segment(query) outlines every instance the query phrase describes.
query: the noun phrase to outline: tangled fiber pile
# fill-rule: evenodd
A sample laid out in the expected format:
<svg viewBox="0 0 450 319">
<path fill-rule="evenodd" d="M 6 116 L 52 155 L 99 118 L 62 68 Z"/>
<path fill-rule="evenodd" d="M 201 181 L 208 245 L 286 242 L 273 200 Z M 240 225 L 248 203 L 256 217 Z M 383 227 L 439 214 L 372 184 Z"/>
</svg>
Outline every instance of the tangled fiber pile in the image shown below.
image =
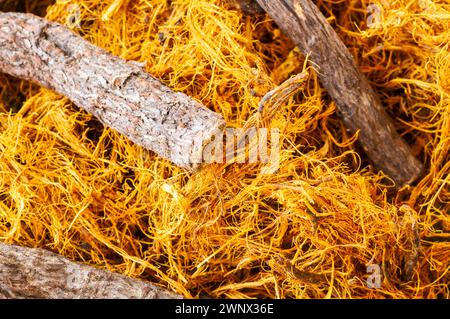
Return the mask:
<svg viewBox="0 0 450 319">
<path fill-rule="evenodd" d="M 26 246 L 47 248 L 74 260 L 156 283 L 187 297 L 269 298 L 449 298 L 450 266 L 450 160 L 450 5 L 447 1 L 375 0 L 318 0 L 317 4 L 352 52 L 358 64 L 382 98 L 383 104 L 395 121 L 399 131 L 426 166 L 426 174 L 415 184 L 396 191 L 390 180 L 372 168 L 335 113 L 335 105 L 320 85 L 315 71 L 310 68 L 301 89 L 278 109 L 269 125 L 281 131 L 280 169 L 272 174 L 261 174 L 262 164 L 213 164 L 195 174 L 190 174 L 132 143 L 52 91 L 0 74 L 0 241 Z M 247 15 L 223 0 L 60 0 L 47 8 L 47 18 L 65 24 L 91 42 L 125 59 L 146 62 L 146 70 L 177 91 L 182 91 L 222 114 L 230 127 L 242 127 L 256 111 L 263 95 L 293 75 L 305 70 L 306 60 L 266 15 Z M 379 265 L 382 277 L 381 288 L 366 285 L 372 270 L 368 265 Z"/>
</svg>

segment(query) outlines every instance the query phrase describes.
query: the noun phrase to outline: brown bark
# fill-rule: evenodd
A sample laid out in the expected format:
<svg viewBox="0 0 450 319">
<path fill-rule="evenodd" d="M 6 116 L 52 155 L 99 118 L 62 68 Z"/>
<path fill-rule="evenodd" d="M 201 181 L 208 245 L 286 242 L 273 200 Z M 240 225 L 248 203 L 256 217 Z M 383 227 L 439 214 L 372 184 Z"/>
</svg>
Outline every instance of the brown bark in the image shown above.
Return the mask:
<svg viewBox="0 0 450 319">
<path fill-rule="evenodd" d="M 64 257 L 42 249 L 28 248 L 0 243 L 0 298 L 35 298 L 58 299 L 98 299 L 102 298 L 123 299 L 179 299 L 181 296 L 146 282 L 70 261 Z"/>
<path fill-rule="evenodd" d="M 396 131 L 395 125 L 383 109 L 380 99 L 356 65 L 351 54 L 322 14 L 311 0 L 256 0 L 278 25 L 293 41 L 318 69 L 318 73 L 322 84 L 335 102 L 338 108 L 339 114 L 347 128 L 353 133 L 359 130 L 359 141 L 368 156 L 377 168 L 381 169 L 396 182 L 397 186 L 402 186 L 413 181 L 422 174 L 423 165 L 412 155 L 409 147 Z"/>
<path fill-rule="evenodd" d="M 77 105 L 95 116 L 104 124 L 127 136 L 130 140 L 189 170 L 196 170 L 201 164 L 203 148 L 217 131 L 221 131 L 225 125 L 222 116 L 209 110 L 198 102 L 184 94 L 175 92 L 147 73 L 137 63 L 127 62 L 90 43 L 61 25 L 29 14 L 0 12 L 0 71 L 24 79 L 30 80 L 64 95 Z"/>
</svg>

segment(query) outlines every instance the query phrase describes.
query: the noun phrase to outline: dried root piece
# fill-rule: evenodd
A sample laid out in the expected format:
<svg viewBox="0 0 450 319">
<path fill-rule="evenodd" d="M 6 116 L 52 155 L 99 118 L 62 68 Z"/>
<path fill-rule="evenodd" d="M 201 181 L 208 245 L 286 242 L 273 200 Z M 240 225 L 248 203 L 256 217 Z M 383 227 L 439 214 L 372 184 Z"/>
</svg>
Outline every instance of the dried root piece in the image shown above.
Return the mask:
<svg viewBox="0 0 450 319">
<path fill-rule="evenodd" d="M 0 243 L 0 298 L 23 298 L 76 299 L 80 298 L 87 299 L 107 298 L 122 299 L 177 299 L 182 297 L 146 282 L 70 261 L 63 257 L 42 249 L 28 248 Z"/>
<path fill-rule="evenodd" d="M 293 41 L 318 69 L 318 73 L 323 85 L 335 102 L 344 123 L 348 129 L 354 133 L 359 132 L 358 140 L 376 167 L 382 170 L 396 182 L 396 186 L 402 186 L 412 182 L 422 174 L 423 166 L 413 155 L 409 147 L 396 131 L 395 125 L 384 110 L 377 95 L 367 80 L 357 67 L 351 54 L 344 44 L 313 2 L 309 0 L 256 0 L 278 25 Z"/>
<path fill-rule="evenodd" d="M 142 66 L 127 62 L 90 43 L 61 25 L 46 20 L 30 14 L 0 12 L 0 71 L 23 79 L 30 80 L 64 95 L 77 105 L 95 116 L 104 124 L 127 136 L 130 140 L 191 171 L 196 169 L 201 165 L 203 148 L 218 130 L 222 130 L 225 125 L 222 116 L 209 110 L 198 102 L 184 94 L 173 91 L 143 70 Z"/>
</svg>

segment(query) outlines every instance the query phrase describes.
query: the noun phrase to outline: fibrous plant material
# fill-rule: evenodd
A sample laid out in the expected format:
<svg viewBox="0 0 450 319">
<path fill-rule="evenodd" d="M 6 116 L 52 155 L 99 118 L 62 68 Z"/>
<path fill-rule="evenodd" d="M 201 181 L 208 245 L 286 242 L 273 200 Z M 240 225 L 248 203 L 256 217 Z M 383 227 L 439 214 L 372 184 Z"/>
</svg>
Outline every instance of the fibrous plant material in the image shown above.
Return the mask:
<svg viewBox="0 0 450 319">
<path fill-rule="evenodd" d="M 409 147 L 398 134 L 394 125 L 389 117 L 385 112 L 377 95 L 364 76 L 357 67 L 349 51 L 314 3 L 310 0 L 256 0 L 264 8 L 279 26 L 311 61 L 317 68 L 321 82 L 336 104 L 340 115 L 347 128 L 354 132 L 359 131 L 359 141 L 365 151 L 376 167 L 382 170 L 392 178 L 398 186 L 403 186 L 416 180 L 423 171 L 423 166 L 413 155 Z"/>
<path fill-rule="evenodd" d="M 66 96 L 77 105 L 83 108 L 95 116 L 104 124 L 127 136 L 130 140 L 155 152 L 161 156 L 186 169 L 194 170 L 201 165 L 203 148 L 211 139 L 214 134 L 221 131 L 225 124 L 221 116 L 209 110 L 196 101 L 184 94 L 171 91 L 168 87 L 144 71 L 142 65 L 125 61 L 108 53 L 102 49 L 93 45 L 63 26 L 29 14 L 15 13 L 0 13 L 0 70 L 16 77 L 33 81 Z"/>
<path fill-rule="evenodd" d="M 336 107 L 321 85 L 316 72 L 309 72 L 297 92 L 277 107 L 269 126 L 280 130 L 280 167 L 274 174 L 259 174 L 265 163 L 210 166 L 193 175 L 131 142 L 61 96 L 48 89 L 29 90 L 0 76 L 0 89 L 6 98 L 0 108 L 0 240 L 22 246 L 47 248 L 70 259 L 129 276 L 154 282 L 186 297 L 243 298 L 449 298 L 450 264 L 450 80 L 450 6 L 447 1 L 420 1 L 318 0 L 317 4 L 351 52 L 361 70 L 374 86 L 398 129 L 426 166 L 426 175 L 418 183 L 392 193 L 382 175 L 366 165 L 366 156 L 358 154 L 355 140 L 335 114 Z M 147 62 L 146 70 L 172 88 L 200 100 L 205 106 L 224 115 L 228 127 L 241 127 L 255 114 L 264 95 L 304 69 L 305 57 L 268 16 L 250 15 L 229 7 L 221 0 L 65 0 L 48 7 L 46 18 L 67 25 L 90 42 L 128 60 Z M 380 18 L 369 28 L 366 23 L 371 12 L 365 9 L 375 2 L 380 8 Z M 366 281 L 378 265 L 381 274 L 381 288 L 369 288 Z M 263 109 L 270 111 L 279 98 L 263 103 Z M 10 103 L 23 95 L 22 103 Z"/>
<path fill-rule="evenodd" d="M 164 289 L 146 282 L 71 261 L 59 255 L 43 249 L 28 248 L 0 243 L 0 298 L 40 298 L 63 299 L 96 299 L 101 298 L 124 299 L 177 299 L 182 297 Z"/>
</svg>

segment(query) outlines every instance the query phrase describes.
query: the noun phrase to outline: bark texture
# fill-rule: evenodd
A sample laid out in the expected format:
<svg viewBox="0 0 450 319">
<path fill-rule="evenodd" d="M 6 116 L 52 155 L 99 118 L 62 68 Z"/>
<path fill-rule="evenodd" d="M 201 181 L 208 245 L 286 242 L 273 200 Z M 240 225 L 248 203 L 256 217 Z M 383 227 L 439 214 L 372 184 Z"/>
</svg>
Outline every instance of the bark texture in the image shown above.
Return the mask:
<svg viewBox="0 0 450 319">
<path fill-rule="evenodd" d="M 130 140 L 154 152 L 180 166 L 192 171 L 201 165 L 203 147 L 211 140 L 213 134 L 224 129 L 225 123 L 221 115 L 211 111 L 198 102 L 184 94 L 175 92 L 144 71 L 142 65 L 121 59 L 90 43 L 63 26 L 29 14 L 0 12 L 0 71 L 24 79 L 30 80 L 55 91 L 67 97 L 74 103 L 96 117 L 104 124 L 127 136 Z"/>
<path fill-rule="evenodd" d="M 359 70 L 351 54 L 339 37 L 316 6 L 311 0 L 256 0 L 260 5 L 274 20 L 285 34 L 289 36 L 305 55 L 309 55 L 309 59 L 317 66 L 320 79 L 324 87 L 336 103 L 340 115 L 347 128 L 353 132 L 360 130 L 359 141 L 368 156 L 377 168 L 381 169 L 395 181 L 398 186 L 402 186 L 411 182 L 421 175 L 423 166 L 412 154 L 409 147 L 397 132 L 394 124 L 383 108 L 379 98 L 364 76 Z"/>
<path fill-rule="evenodd" d="M 258 3 L 254 0 L 225 0 L 225 2 L 231 7 L 229 8 L 241 10 L 244 14 L 249 15 L 255 15 L 264 14 L 265 12 Z"/>
<path fill-rule="evenodd" d="M 0 243 L 0 298 L 35 298 L 58 299 L 98 299 L 102 298 L 121 299 L 178 299 L 182 297 L 146 282 L 70 261 L 64 257 L 42 249 L 28 248 Z"/>
</svg>

